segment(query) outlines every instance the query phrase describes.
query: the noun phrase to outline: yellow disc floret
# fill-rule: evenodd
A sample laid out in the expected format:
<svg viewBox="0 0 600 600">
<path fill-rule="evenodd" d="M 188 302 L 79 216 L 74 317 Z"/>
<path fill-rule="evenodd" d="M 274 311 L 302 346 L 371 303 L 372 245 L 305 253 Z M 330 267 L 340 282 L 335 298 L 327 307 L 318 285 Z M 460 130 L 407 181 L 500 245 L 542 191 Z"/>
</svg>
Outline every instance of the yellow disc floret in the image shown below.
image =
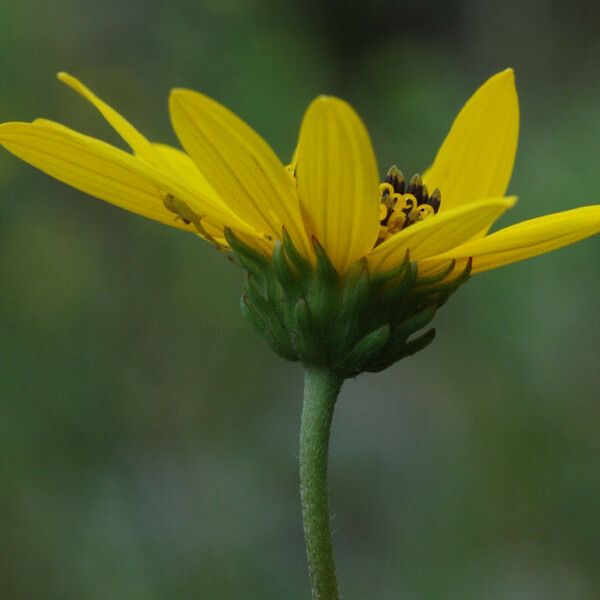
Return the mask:
<svg viewBox="0 0 600 600">
<path fill-rule="evenodd" d="M 441 194 L 438 188 L 430 195 L 420 176 L 418 175 L 413 176 L 407 185 L 401 171 L 394 165 L 389 170 L 385 179 L 380 185 L 381 196 L 380 217 L 380 230 L 378 240 L 378 245 L 407 226 L 435 215 L 438 211 L 441 204 Z"/>
</svg>

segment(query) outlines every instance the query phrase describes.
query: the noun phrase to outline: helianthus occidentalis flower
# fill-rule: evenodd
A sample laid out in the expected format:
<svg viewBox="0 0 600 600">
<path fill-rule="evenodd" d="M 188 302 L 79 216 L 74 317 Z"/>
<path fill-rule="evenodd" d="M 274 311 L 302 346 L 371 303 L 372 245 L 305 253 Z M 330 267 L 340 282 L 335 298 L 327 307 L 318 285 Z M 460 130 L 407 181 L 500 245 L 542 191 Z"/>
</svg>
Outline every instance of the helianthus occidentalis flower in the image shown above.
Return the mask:
<svg viewBox="0 0 600 600">
<path fill-rule="evenodd" d="M 404 356 L 428 342 L 433 334 L 408 342 L 411 335 L 427 324 L 439 306 L 468 276 L 546 252 L 600 232 L 600 205 L 588 206 L 534 219 L 488 234 L 492 225 L 516 200 L 506 194 L 516 152 L 520 113 L 512 69 L 491 76 L 464 105 L 428 170 L 407 180 L 397 167 L 392 167 L 382 181 L 367 129 L 351 106 L 338 98 L 322 96 L 312 101 L 304 116 L 292 165 L 285 166 L 257 133 L 220 103 L 188 89 L 173 89 L 169 104 L 173 126 L 185 151 L 149 141 L 124 118 L 73 77 L 61 72 L 59 79 L 90 101 L 132 149 L 130 153 L 46 119 L 37 119 L 31 123 L 11 122 L 0 125 L 0 144 L 16 156 L 52 176 L 84 192 L 141 215 L 193 233 L 237 257 L 250 274 L 242 306 L 245 314 L 282 355 L 311 363 L 335 355 L 335 366 L 348 374 L 386 367 L 392 357 Z"/>
<path fill-rule="evenodd" d="M 243 313 L 280 356 L 304 363 L 305 387 L 300 433 L 300 491 L 308 562 L 313 600 L 338 600 L 327 497 L 327 454 L 333 409 L 344 379 L 366 371 L 379 371 L 426 346 L 433 339 L 434 329 L 422 332 L 448 297 L 473 274 L 535 256 L 600 232 L 600 206 L 594 205 L 537 218 L 488 234 L 492 225 L 516 200 L 506 194 L 517 146 L 519 111 L 512 70 L 493 75 L 464 105 L 428 170 L 406 179 L 398 167 L 390 167 L 382 181 L 367 130 L 354 110 L 344 101 L 331 97 L 317 97 L 306 110 L 293 160 L 286 167 L 258 134 L 222 105 L 199 93 L 183 89 L 173 90 L 169 103 L 173 125 L 185 151 L 150 141 L 79 81 L 63 72 L 58 78 L 92 103 L 132 150 L 127 152 L 48 120 L 0 124 L 0 142 L 8 151 L 50 175 L 86 193 L 146 217 L 196 234 L 235 260 L 248 272 L 241 305 Z"/>
</svg>

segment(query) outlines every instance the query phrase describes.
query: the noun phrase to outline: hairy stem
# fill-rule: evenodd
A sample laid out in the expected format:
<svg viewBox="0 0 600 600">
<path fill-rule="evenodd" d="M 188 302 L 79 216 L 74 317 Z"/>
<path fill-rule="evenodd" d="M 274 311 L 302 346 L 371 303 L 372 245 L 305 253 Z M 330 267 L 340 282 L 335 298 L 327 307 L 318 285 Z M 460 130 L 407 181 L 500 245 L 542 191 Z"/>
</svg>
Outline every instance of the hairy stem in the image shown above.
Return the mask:
<svg viewBox="0 0 600 600">
<path fill-rule="evenodd" d="M 307 367 L 305 371 L 305 384 L 300 436 L 300 488 L 305 542 L 312 595 L 312 600 L 339 600 L 332 546 L 328 494 L 327 471 L 329 439 L 334 408 L 343 380 L 326 369 Z"/>
</svg>

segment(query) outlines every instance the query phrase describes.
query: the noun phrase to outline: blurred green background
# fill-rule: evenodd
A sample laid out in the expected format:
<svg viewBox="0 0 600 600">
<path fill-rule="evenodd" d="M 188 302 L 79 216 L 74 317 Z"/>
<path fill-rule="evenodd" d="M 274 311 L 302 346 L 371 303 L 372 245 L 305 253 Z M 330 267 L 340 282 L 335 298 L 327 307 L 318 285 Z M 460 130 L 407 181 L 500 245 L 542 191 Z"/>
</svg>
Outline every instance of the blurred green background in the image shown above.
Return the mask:
<svg viewBox="0 0 600 600">
<path fill-rule="evenodd" d="M 308 595 L 297 488 L 297 437 L 301 392 L 301 369 L 274 356 L 238 314 L 243 275 L 209 246 L 190 236 L 110 207 L 59 184 L 4 153 L 0 154 L 0 598 L 10 600 L 306 599 Z M 370 128 L 382 171 L 395 161 L 408 173 L 425 169 L 463 101 L 491 74 L 510 65 L 516 69 L 522 109 L 520 149 L 511 189 L 521 201 L 502 223 L 600 201 L 600 7 L 589 0 L 367 1 L 154 0 L 24 0 L 0 3 L 0 120 L 29 120 L 43 115 L 120 144 L 92 108 L 53 78 L 56 71 L 67 70 L 80 77 L 153 139 L 175 143 L 165 104 L 170 86 L 196 87 L 231 107 L 258 129 L 284 158 L 290 156 L 304 107 L 318 93 L 336 93 L 354 104 Z M 366 375 L 345 385 L 335 418 L 331 458 L 331 491 L 341 589 L 346 599 L 596 600 L 600 595 L 599 339 L 600 239 L 593 239 L 553 254 L 478 276 L 456 294 L 436 319 L 438 338 L 431 348 L 379 375 Z"/>
</svg>

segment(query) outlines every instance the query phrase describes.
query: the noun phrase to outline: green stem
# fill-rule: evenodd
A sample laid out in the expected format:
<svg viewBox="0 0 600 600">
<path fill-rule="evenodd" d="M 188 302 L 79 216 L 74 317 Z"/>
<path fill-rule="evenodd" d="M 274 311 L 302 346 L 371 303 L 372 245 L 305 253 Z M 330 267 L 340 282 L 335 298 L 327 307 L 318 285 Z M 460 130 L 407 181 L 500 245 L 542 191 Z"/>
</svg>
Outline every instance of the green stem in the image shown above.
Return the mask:
<svg viewBox="0 0 600 600">
<path fill-rule="evenodd" d="M 300 487 L 306 552 L 313 600 L 339 600 L 332 546 L 328 494 L 327 471 L 329 439 L 334 408 L 343 380 L 326 369 L 307 367 L 305 371 L 305 384 L 300 436 Z"/>
</svg>

